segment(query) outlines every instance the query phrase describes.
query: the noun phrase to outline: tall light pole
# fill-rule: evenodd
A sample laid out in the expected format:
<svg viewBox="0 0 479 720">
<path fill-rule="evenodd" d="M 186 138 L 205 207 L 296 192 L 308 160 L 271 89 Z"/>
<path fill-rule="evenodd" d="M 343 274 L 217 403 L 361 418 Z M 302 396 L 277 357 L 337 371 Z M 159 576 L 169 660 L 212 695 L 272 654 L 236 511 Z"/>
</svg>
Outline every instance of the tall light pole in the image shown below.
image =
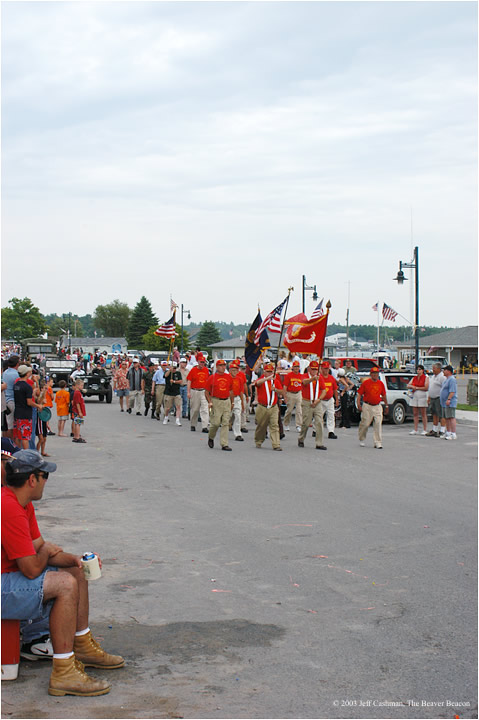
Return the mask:
<svg viewBox="0 0 479 720">
<path fill-rule="evenodd" d="M 303 315 L 305 312 L 305 291 L 308 290 L 313 290 L 313 294 L 312 297 L 315 302 L 318 298 L 318 297 L 316 289 L 316 285 L 312 286 L 308 286 L 306 283 L 306 278 L 304 274 L 302 277 L 302 309 Z"/>
<path fill-rule="evenodd" d="M 192 311 L 188 310 L 184 310 L 184 307 L 182 303 L 181 306 L 181 347 L 180 352 L 182 356 L 183 354 L 184 345 L 183 340 L 183 317 L 186 312 L 187 314 L 187 318 L 190 319 L 191 317 L 190 312 Z"/>
<path fill-rule="evenodd" d="M 399 270 L 395 279 L 401 286 L 407 278 L 404 275 L 403 268 L 415 269 L 415 326 L 414 330 L 415 340 L 415 367 L 417 373 L 417 366 L 419 362 L 419 266 L 418 247 L 416 246 L 414 250 L 413 260 L 408 263 L 400 261 L 399 264 Z"/>
</svg>

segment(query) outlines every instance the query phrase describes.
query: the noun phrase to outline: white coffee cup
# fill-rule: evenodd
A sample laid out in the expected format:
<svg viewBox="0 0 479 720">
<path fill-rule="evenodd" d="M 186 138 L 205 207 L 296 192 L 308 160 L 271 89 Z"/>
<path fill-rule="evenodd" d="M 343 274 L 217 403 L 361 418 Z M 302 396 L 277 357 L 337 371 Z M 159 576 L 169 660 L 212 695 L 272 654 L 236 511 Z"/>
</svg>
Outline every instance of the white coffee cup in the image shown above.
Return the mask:
<svg viewBox="0 0 479 720">
<path fill-rule="evenodd" d="M 99 564 L 98 556 L 90 552 L 83 555 L 81 561 L 83 568 L 84 574 L 87 581 L 93 580 L 97 579 L 101 577 L 101 570 Z"/>
</svg>

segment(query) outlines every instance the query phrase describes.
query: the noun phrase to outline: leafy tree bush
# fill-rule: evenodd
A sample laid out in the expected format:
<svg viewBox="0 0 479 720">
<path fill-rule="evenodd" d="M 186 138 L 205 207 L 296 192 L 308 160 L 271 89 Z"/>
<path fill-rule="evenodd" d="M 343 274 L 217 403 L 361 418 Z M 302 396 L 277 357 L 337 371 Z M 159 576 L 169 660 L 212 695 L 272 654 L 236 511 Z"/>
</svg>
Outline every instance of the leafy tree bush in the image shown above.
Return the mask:
<svg viewBox="0 0 479 720">
<path fill-rule="evenodd" d="M 154 314 L 150 302 L 143 295 L 131 314 L 128 326 L 126 337 L 129 347 L 140 348 L 142 344 L 143 337 L 152 326 L 156 324 L 155 330 L 158 326 L 158 319 Z"/>
<path fill-rule="evenodd" d="M 43 335 L 47 331 L 47 326 L 44 317 L 30 299 L 26 297 L 22 299 L 14 297 L 8 301 L 10 306 L 2 309 L 2 336 L 9 339 L 21 340 L 21 339 Z"/>
<path fill-rule="evenodd" d="M 117 299 L 108 304 L 97 306 L 94 313 L 93 322 L 95 329 L 102 331 L 105 336 L 120 337 L 126 336 L 131 314 L 131 311 L 127 304 Z"/>
</svg>

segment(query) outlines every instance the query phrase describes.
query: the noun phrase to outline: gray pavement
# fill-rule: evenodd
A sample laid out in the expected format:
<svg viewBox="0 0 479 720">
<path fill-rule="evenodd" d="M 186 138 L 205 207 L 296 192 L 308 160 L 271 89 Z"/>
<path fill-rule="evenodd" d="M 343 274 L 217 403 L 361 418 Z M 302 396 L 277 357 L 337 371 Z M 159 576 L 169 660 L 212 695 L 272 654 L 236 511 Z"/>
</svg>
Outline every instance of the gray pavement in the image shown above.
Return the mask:
<svg viewBox="0 0 479 720">
<path fill-rule="evenodd" d="M 49 437 L 47 448 L 60 467 L 47 481 L 44 499 L 36 504 L 42 535 L 72 551 L 96 550 L 103 556 L 104 576 L 91 584 L 91 627 L 109 650 L 124 654 L 128 665 L 119 671 L 94 671 L 111 679 L 112 693 L 99 698 L 48 697 L 49 663 L 21 663 L 19 680 L 2 684 L 3 718 L 418 718 L 477 718 L 476 624 L 477 551 L 477 428 L 460 423 L 457 442 L 408 435 L 411 425 L 383 427 L 384 451 L 373 450 L 370 430 L 367 448 L 358 447 L 357 429 L 338 430 L 339 440 L 327 440 L 328 452 L 316 452 L 309 434 L 303 451 L 297 447 L 297 432 L 286 433 L 282 453 L 273 453 L 268 440 L 260 451 L 253 446 L 253 417 L 245 443 L 234 443 L 231 454 L 206 448 L 206 434 L 190 432 L 187 420 L 181 428 L 118 412 L 120 407 L 87 400 L 86 445 L 74 445 L 67 438 Z"/>
</svg>

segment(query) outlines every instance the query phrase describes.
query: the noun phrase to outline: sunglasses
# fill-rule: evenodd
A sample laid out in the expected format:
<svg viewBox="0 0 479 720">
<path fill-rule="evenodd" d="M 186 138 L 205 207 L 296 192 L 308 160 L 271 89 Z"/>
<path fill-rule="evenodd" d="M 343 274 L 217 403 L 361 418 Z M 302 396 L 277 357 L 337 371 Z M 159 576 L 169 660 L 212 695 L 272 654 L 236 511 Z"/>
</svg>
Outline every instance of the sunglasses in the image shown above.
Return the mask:
<svg viewBox="0 0 479 720">
<path fill-rule="evenodd" d="M 48 480 L 49 474 L 48 472 L 39 472 L 34 474 L 37 479 L 38 480 L 42 478 L 46 480 L 44 481 Z"/>
</svg>

